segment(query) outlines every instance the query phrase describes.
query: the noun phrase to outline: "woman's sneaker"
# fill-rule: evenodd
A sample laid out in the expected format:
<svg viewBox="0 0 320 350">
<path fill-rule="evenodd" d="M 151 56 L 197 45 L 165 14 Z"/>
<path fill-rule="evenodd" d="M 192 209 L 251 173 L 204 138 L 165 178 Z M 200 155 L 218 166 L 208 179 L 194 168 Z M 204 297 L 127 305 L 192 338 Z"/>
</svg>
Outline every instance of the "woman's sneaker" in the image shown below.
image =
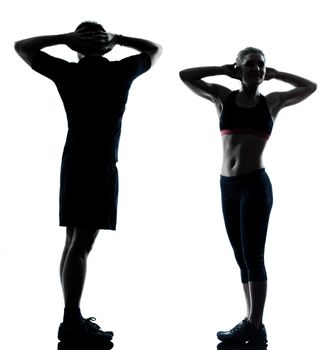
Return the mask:
<svg viewBox="0 0 320 350">
<path fill-rule="evenodd" d="M 58 332 L 58 340 L 65 342 L 97 342 L 102 343 L 111 341 L 113 337 L 113 332 L 109 331 L 108 332 L 102 331 L 100 327 L 92 321 L 96 320 L 93 316 L 87 319 L 81 319 L 79 323 L 70 325 L 63 323 L 60 324 Z"/>
<path fill-rule="evenodd" d="M 259 328 L 255 326 L 246 319 L 243 320 L 233 328 L 231 330 L 223 332 L 223 331 L 218 332 L 217 335 L 218 339 L 224 342 L 243 344 L 248 343 L 267 343 L 267 336 L 265 327 L 262 323 Z"/>
</svg>

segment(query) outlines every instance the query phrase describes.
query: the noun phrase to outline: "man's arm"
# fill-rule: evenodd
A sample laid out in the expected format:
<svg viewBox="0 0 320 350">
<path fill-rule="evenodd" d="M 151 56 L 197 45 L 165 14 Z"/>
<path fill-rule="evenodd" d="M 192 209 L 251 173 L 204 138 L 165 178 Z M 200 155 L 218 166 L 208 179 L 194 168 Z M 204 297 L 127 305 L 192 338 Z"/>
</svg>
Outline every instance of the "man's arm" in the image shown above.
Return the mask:
<svg viewBox="0 0 320 350">
<path fill-rule="evenodd" d="M 30 38 L 25 39 L 15 42 L 15 49 L 18 54 L 27 64 L 31 66 L 34 58 L 37 53 L 43 48 L 55 45 L 61 44 L 65 44 L 65 40 L 64 35 L 49 35 L 47 36 L 41 36 Z"/>
<path fill-rule="evenodd" d="M 90 48 L 100 48 L 105 46 L 105 41 L 98 34 L 90 32 L 83 32 L 77 31 L 71 33 L 55 35 L 50 35 L 34 37 L 25 39 L 15 42 L 15 50 L 19 55 L 27 64 L 31 66 L 33 60 L 36 54 L 41 50 L 46 47 L 62 44 L 67 45 L 71 49 L 77 52 L 81 52 L 85 49 Z"/>
<path fill-rule="evenodd" d="M 160 45 L 155 43 L 148 40 L 120 35 L 116 35 L 110 34 L 114 37 L 110 40 L 112 41 L 116 44 L 134 49 L 142 53 L 144 53 L 148 54 L 151 60 L 151 65 L 152 65 L 157 61 L 160 56 L 162 52 L 162 48 Z"/>
</svg>

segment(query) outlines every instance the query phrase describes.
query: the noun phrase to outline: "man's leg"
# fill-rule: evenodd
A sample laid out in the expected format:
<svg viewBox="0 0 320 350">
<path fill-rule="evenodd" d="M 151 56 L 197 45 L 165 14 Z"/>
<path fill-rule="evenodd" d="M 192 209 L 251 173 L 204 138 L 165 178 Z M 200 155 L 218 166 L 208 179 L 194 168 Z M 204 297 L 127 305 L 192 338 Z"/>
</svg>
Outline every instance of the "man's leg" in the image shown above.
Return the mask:
<svg viewBox="0 0 320 350">
<path fill-rule="evenodd" d="M 88 255 L 92 248 L 92 246 L 98 233 L 98 230 L 92 230 L 67 227 L 66 241 L 61 260 L 60 267 L 60 278 L 65 302 L 64 323 L 71 324 L 78 323 L 81 321 L 82 317 L 80 309 L 80 302 L 85 281 L 87 260 Z"/>
<path fill-rule="evenodd" d="M 59 327 L 58 338 L 62 341 L 100 341 L 109 344 L 113 336 L 113 332 L 103 332 L 97 324 L 93 323 L 94 318 L 83 319 L 80 310 L 80 302 L 85 281 L 87 262 L 87 258 L 91 250 L 99 231 L 100 230 L 75 228 L 73 229 L 67 229 L 67 237 L 65 247 L 62 256 L 60 267 L 61 281 L 65 304 L 65 308 L 63 322 Z"/>
<path fill-rule="evenodd" d="M 66 308 L 79 308 L 86 275 L 87 259 L 99 231 L 94 229 L 88 229 L 74 228 L 71 234 L 71 229 L 67 235 L 66 244 L 62 259 L 65 262 L 61 262 L 61 279 L 64 298 Z"/>
<path fill-rule="evenodd" d="M 64 248 L 61 259 L 59 272 L 61 284 L 62 284 L 62 276 L 65 262 L 69 249 L 71 245 L 74 228 L 72 227 L 67 227 L 66 230 L 66 239 Z"/>
</svg>

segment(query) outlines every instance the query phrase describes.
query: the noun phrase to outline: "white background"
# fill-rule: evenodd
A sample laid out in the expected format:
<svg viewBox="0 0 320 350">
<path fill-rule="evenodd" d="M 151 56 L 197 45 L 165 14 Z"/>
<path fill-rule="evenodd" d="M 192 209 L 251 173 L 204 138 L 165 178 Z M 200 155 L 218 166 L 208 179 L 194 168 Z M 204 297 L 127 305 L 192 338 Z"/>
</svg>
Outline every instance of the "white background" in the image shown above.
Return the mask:
<svg viewBox="0 0 320 350">
<path fill-rule="evenodd" d="M 103 329 L 115 331 L 115 349 L 147 350 L 169 349 L 215 349 L 218 342 L 215 336 L 217 330 L 228 329 L 243 318 L 245 309 L 239 273 L 225 233 L 220 204 L 219 181 L 221 149 L 217 115 L 213 105 L 193 94 L 179 81 L 178 70 L 194 66 L 233 63 L 239 50 L 247 46 L 257 46 L 265 52 L 268 66 L 319 82 L 319 19 L 316 1 L 214 1 L 210 0 L 158 2 L 144 0 L 94 1 L 13 1 L 1 5 L 1 114 L 0 137 L 1 165 L 0 201 L 1 211 L 0 256 L 0 350 L 55 349 L 57 328 L 62 319 L 63 301 L 59 283 L 58 268 L 65 232 L 58 225 L 58 197 L 60 160 L 67 129 L 64 109 L 53 83 L 30 69 L 13 51 L 14 40 L 45 34 L 57 34 L 72 31 L 82 20 L 95 20 L 102 23 L 108 31 L 152 40 L 163 45 L 163 55 L 152 69 L 133 83 L 124 119 L 119 158 L 120 185 L 118 227 L 117 232 L 101 231 L 89 261 L 89 268 L 82 309 L 85 317 L 94 316 Z M 318 91 L 307 100 L 280 113 L 265 153 L 265 166 L 273 184 L 274 200 L 266 248 L 266 261 L 269 280 L 269 289 L 264 321 L 268 330 L 270 349 L 316 349 L 319 312 L 319 164 L 318 134 L 320 129 Z M 76 61 L 76 54 L 65 47 L 54 47 L 47 52 L 71 61 Z M 291 88 L 280 81 L 263 82 L 261 93 Z M 118 59 L 135 52 L 117 46 L 110 54 L 109 59 Z M 221 77 L 212 79 L 236 90 L 239 86 L 237 81 Z"/>
</svg>

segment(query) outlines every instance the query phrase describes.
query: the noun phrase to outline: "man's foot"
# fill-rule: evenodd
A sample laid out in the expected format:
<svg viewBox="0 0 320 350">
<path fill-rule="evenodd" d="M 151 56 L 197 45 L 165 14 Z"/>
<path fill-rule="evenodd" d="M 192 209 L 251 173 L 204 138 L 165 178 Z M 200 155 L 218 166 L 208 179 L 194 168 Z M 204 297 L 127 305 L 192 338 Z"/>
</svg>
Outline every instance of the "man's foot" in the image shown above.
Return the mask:
<svg viewBox="0 0 320 350">
<path fill-rule="evenodd" d="M 78 342 L 101 343 L 110 342 L 113 336 L 113 332 L 110 331 L 106 332 L 102 331 L 100 327 L 96 323 L 92 322 L 96 319 L 92 317 L 87 319 L 81 319 L 78 323 L 70 325 L 63 323 L 60 324 L 58 332 L 58 340 L 65 342 Z"/>
<path fill-rule="evenodd" d="M 217 333 L 218 339 L 224 342 L 235 343 L 239 344 L 252 343 L 267 343 L 267 338 L 266 329 L 262 323 L 258 328 L 251 323 L 246 319 L 245 319 L 242 321 L 229 331 L 221 332 L 221 331 Z"/>
</svg>

